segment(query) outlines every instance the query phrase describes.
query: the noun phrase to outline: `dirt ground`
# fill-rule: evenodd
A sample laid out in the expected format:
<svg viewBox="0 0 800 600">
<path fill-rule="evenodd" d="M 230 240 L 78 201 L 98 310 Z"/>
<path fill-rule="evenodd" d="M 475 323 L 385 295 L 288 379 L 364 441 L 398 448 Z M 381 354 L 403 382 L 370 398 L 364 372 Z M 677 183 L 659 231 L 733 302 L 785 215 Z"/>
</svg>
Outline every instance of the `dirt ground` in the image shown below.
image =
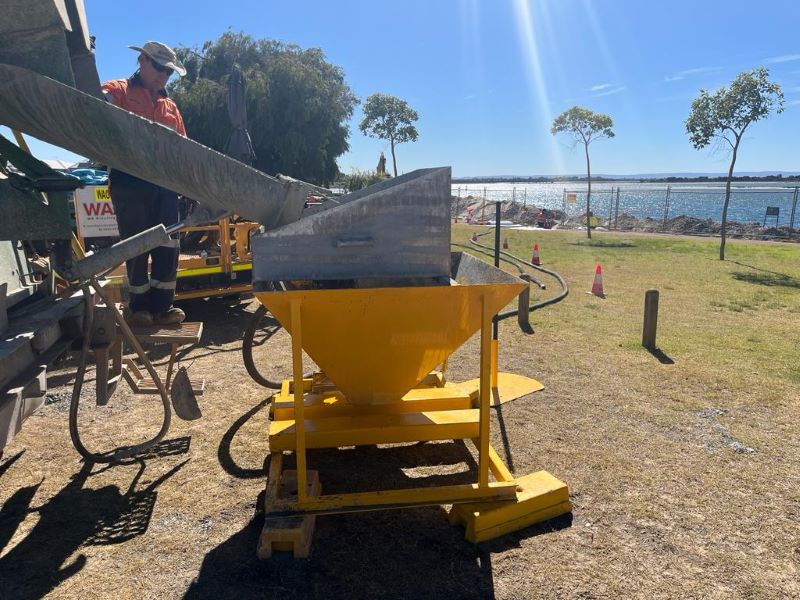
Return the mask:
<svg viewBox="0 0 800 600">
<path fill-rule="evenodd" d="M 448 524 L 444 507 L 318 517 L 311 558 L 301 561 L 284 555 L 262 562 L 254 554 L 263 519 L 260 509 L 265 483 L 269 392 L 253 383 L 241 362 L 240 339 L 255 302 L 231 300 L 197 301 L 184 305 L 190 319 L 206 323 L 201 344 L 180 357 L 192 376 L 206 378 L 202 420 L 190 422 L 175 420 L 165 440 L 147 454 L 113 467 L 83 464 L 69 442 L 67 415 L 74 363 L 65 364 L 50 377 L 50 403 L 28 420 L 0 461 L 0 598 L 9 598 L 443 598 L 757 598 L 800 597 L 800 451 L 796 399 L 760 405 L 692 380 L 679 352 L 674 365 L 626 347 L 614 336 L 586 336 L 583 325 L 554 327 L 546 312 L 589 306 L 588 296 L 578 289 L 564 303 L 533 315 L 534 335 L 525 335 L 511 319 L 500 323 L 501 369 L 543 380 L 546 389 L 493 410 L 492 443 L 517 475 L 545 469 L 569 484 L 574 514 L 476 546 L 464 541 L 463 531 Z M 408 485 L 426 476 L 435 483 L 452 483 L 474 479 L 474 456 L 463 444 L 442 443 L 310 453 L 310 465 L 320 471 L 324 492 Z M 155 396 L 134 396 L 123 387 L 106 408 L 93 406 L 91 370 L 81 416 L 83 440 L 95 450 L 140 440 L 157 431 L 162 414 Z M 458 382 L 478 375 L 478 339 L 474 336 L 450 362 L 449 379 Z M 282 331 L 267 343 L 273 375 L 289 375 L 288 337 Z"/>
</svg>

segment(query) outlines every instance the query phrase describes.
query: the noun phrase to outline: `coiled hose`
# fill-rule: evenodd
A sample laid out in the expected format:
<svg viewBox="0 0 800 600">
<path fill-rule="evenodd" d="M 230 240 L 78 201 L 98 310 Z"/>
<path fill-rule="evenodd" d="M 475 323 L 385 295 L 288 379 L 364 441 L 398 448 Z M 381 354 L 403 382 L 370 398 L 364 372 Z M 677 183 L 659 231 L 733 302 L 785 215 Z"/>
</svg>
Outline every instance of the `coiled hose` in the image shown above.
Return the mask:
<svg viewBox="0 0 800 600">
<path fill-rule="evenodd" d="M 171 410 L 170 401 L 165 387 L 137 339 L 112 301 L 99 285 L 96 278 L 92 277 L 89 282 L 81 285 L 84 297 L 83 342 L 70 404 L 69 417 L 69 430 L 72 443 L 76 450 L 85 460 L 98 463 L 115 463 L 130 457 L 147 449 L 161 441 L 168 431 L 171 421 Z M 103 453 L 93 453 L 86 448 L 80 437 L 78 426 L 78 410 L 91 337 L 94 310 L 92 300 L 91 286 L 110 309 L 125 338 L 133 347 L 137 355 L 145 366 L 157 388 L 162 401 L 164 415 L 160 431 L 154 438 L 136 445 L 119 447 L 111 451 Z"/>
</svg>

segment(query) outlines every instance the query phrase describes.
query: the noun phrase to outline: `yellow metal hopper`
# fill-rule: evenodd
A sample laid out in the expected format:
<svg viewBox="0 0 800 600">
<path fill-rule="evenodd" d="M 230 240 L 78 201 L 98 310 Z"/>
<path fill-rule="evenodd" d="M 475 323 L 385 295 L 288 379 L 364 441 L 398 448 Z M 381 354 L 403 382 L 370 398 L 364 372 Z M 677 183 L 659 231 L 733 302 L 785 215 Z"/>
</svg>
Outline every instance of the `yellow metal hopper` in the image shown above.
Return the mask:
<svg viewBox="0 0 800 600">
<path fill-rule="evenodd" d="M 350 403 L 364 405 L 397 402 L 480 328 L 483 310 L 495 315 L 528 284 L 513 276 L 462 253 L 452 255 L 452 278 L 449 285 L 355 289 L 300 290 L 256 293 L 257 298 L 267 307 L 288 331 L 292 334 L 292 305 L 299 307 L 302 324 L 302 347 L 344 394 Z"/>
</svg>

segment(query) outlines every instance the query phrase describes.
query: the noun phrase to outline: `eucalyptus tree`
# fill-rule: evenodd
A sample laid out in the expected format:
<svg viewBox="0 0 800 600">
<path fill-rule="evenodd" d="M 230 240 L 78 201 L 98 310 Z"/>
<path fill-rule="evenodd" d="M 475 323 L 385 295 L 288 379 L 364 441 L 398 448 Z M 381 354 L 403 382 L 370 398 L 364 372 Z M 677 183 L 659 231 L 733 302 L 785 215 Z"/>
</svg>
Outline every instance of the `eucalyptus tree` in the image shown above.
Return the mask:
<svg viewBox="0 0 800 600">
<path fill-rule="evenodd" d="M 418 113 L 403 100 L 394 96 L 378 93 L 374 93 L 365 100 L 363 108 L 364 116 L 358 127 L 367 136 L 390 141 L 394 175 L 397 176 L 397 170 L 395 146 L 401 143 L 418 141 L 418 132 L 414 124 L 419 118 Z"/>
<path fill-rule="evenodd" d="M 227 31 L 216 40 L 194 48 L 177 48 L 177 52 L 187 69 L 187 76 L 173 83 L 168 90 L 181 109 L 189 137 L 222 152 L 232 129 L 227 110 L 227 83 L 233 64 L 239 65 L 247 82 L 246 103 L 249 130 L 256 157 L 254 167 L 270 174 L 281 173 L 314 183 L 327 184 L 335 180 L 339 174 L 336 159 L 348 150 L 349 122 L 358 100 L 346 82 L 343 70 L 327 61 L 324 52 L 318 48 L 305 49 L 295 45 L 269 39 L 255 39 L 246 34 Z"/>
<path fill-rule="evenodd" d="M 551 129 L 551 134 L 567 133 L 572 137 L 574 144 L 582 143 L 585 151 L 587 174 L 586 220 L 587 226 L 587 236 L 591 239 L 591 216 L 590 212 L 591 200 L 591 170 L 589 150 L 589 146 L 594 140 L 613 138 L 615 135 L 612 129 L 613 121 L 610 116 L 600 113 L 596 113 L 586 108 L 576 105 L 562 113 L 554 119 Z"/>
<path fill-rule="evenodd" d="M 694 148 L 699 149 L 705 148 L 715 140 L 728 147 L 731 153 L 731 158 L 727 176 L 725 198 L 722 211 L 721 224 L 720 260 L 725 260 L 726 229 L 731 190 L 731 182 L 741 142 L 745 132 L 751 124 L 769 116 L 773 109 L 780 114 L 783 110 L 784 97 L 781 87 L 778 83 L 770 81 L 768 69 L 763 67 L 738 74 L 729 87 L 722 87 L 712 94 L 704 89 L 700 89 L 700 95 L 693 101 L 690 114 L 685 123 L 686 131 Z"/>
</svg>

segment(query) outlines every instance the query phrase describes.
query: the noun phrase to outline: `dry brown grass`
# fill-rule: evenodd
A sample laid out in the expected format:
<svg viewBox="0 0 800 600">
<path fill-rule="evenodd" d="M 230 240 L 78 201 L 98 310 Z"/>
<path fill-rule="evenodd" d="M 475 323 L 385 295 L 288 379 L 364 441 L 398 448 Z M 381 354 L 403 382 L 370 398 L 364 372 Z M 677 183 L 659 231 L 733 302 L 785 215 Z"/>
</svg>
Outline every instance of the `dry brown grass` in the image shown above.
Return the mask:
<svg viewBox="0 0 800 600">
<path fill-rule="evenodd" d="M 159 454 L 110 468 L 83 466 L 69 444 L 65 400 L 51 404 L 28 421 L 0 463 L 0 597 L 170 598 L 179 597 L 299 597 L 700 598 L 800 597 L 800 372 L 796 361 L 800 310 L 800 251 L 793 245 L 729 243 L 730 262 L 715 261 L 716 241 L 639 236 L 596 236 L 609 245 L 586 246 L 578 232 L 537 233 L 546 265 L 565 274 L 573 289 L 566 301 L 533 314 L 534 336 L 523 335 L 511 320 L 501 323 L 501 369 L 534 377 L 546 383 L 545 391 L 503 406 L 493 422 L 493 442 L 519 475 L 545 468 L 569 484 L 574 506 L 573 519 L 527 529 L 475 548 L 463 540 L 461 531 L 448 525 L 440 508 L 319 517 L 312 556 L 307 562 L 282 557 L 262 564 L 255 557 L 266 451 L 267 393 L 251 382 L 240 361 L 239 340 L 251 305 L 236 306 L 219 301 L 190 304 L 189 317 L 207 322 L 203 343 L 182 360 L 192 373 L 208 379 L 201 421 L 175 422 Z M 461 478 L 474 459 L 461 444 L 437 444 L 408 448 L 314 453 L 311 463 L 320 469 L 326 491 L 387 485 L 433 470 L 442 477 Z M 93 408 L 89 393 L 82 415 L 86 440 L 101 446 L 142 439 L 157 429 L 160 417 L 154 397 L 134 397 L 125 390 L 107 408 Z M 659 345 L 675 364 L 663 364 L 639 346 L 643 291 L 651 286 L 661 289 Z M 477 375 L 477 339 L 471 339 L 449 363 L 453 381 Z M 598 259 L 605 268 L 606 301 L 586 295 Z M 511 250 L 527 257 L 534 233 L 512 233 Z M 73 366 L 67 365 L 51 379 L 51 386 L 69 384 Z M 274 372 L 289 368 L 286 352 Z M 466 239 L 466 229 L 457 227 L 455 241 Z M 269 345 L 279 355 L 282 336 Z"/>
</svg>

